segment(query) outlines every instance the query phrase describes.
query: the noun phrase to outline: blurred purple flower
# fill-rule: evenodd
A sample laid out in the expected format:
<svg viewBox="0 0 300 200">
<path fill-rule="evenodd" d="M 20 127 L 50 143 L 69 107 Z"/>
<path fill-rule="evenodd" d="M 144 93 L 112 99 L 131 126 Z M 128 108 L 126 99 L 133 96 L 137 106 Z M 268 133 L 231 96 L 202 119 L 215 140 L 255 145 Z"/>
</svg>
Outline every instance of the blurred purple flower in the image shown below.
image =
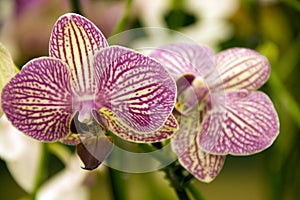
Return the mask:
<svg viewBox="0 0 300 200">
<path fill-rule="evenodd" d="M 279 122 L 277 114 L 269 97 L 265 94 L 255 90 L 262 86 L 268 79 L 270 72 L 270 67 L 266 58 L 258 53 L 252 50 L 244 48 L 234 48 L 226 50 L 214 56 L 212 50 L 203 46 L 192 44 L 181 44 L 168 45 L 157 49 L 150 55 L 162 63 L 177 81 L 178 93 L 176 109 L 182 115 L 178 116 L 180 127 L 179 131 L 172 139 L 173 148 L 179 158 L 179 162 L 190 172 L 201 181 L 209 182 L 215 178 L 222 168 L 226 155 L 250 155 L 261 151 L 269 147 L 274 141 L 279 133 Z"/>
<path fill-rule="evenodd" d="M 7 117 L 17 129 L 34 138 L 46 142 L 61 141 L 67 144 L 75 144 L 84 143 L 85 148 L 80 148 L 85 155 L 90 154 L 101 162 L 108 156 L 112 149 L 112 145 L 105 135 L 108 129 L 124 139 L 136 142 L 157 142 L 171 137 L 177 129 L 177 123 L 171 113 L 174 106 L 176 95 L 176 86 L 174 81 L 160 63 L 135 51 L 119 46 L 109 46 L 101 32 L 91 21 L 79 15 L 70 13 L 60 17 L 54 25 L 49 45 L 50 57 L 40 57 L 32 60 L 25 64 L 22 69 L 4 88 L 2 94 L 2 107 Z M 98 144 L 103 145 L 100 152 L 94 152 Z"/>
<path fill-rule="evenodd" d="M 18 17 L 23 12 L 27 10 L 32 9 L 32 7 L 37 6 L 44 2 L 46 0 L 15 0 L 15 13 Z"/>
</svg>

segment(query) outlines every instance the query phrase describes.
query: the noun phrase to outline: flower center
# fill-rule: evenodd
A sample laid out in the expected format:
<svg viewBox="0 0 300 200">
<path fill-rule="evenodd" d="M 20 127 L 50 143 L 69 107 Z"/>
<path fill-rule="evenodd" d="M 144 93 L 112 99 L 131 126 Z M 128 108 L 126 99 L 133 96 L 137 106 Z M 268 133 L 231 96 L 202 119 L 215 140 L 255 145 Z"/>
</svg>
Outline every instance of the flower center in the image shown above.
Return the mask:
<svg viewBox="0 0 300 200">
<path fill-rule="evenodd" d="M 84 101 L 82 102 L 81 103 L 81 109 L 80 109 L 78 118 L 79 122 L 88 124 L 91 123 L 93 119 L 92 115 L 92 111 L 94 106 L 92 105 L 94 105 L 93 101 Z"/>
<path fill-rule="evenodd" d="M 182 80 L 179 81 L 183 84 L 177 88 L 183 88 L 182 90 L 178 92 L 178 95 L 176 104 L 176 108 L 179 112 L 187 114 L 188 113 L 192 110 L 195 109 L 199 109 L 199 106 L 205 101 L 208 96 L 209 92 L 209 90 L 205 82 L 202 78 L 198 77 L 194 77 L 193 79 L 189 79 L 185 82 L 188 82 L 184 84 Z"/>
<path fill-rule="evenodd" d="M 199 103 L 202 103 L 207 97 L 209 93 L 209 89 L 205 82 L 202 78 L 198 77 L 196 77 L 192 83 L 192 87 L 194 90 L 196 96 Z"/>
<path fill-rule="evenodd" d="M 82 123 L 89 124 L 93 122 L 93 117 L 92 112 L 95 108 L 94 96 L 88 95 L 84 96 L 78 96 L 74 99 L 73 106 L 75 110 L 75 111 L 79 111 L 78 120 L 78 121 Z"/>
</svg>

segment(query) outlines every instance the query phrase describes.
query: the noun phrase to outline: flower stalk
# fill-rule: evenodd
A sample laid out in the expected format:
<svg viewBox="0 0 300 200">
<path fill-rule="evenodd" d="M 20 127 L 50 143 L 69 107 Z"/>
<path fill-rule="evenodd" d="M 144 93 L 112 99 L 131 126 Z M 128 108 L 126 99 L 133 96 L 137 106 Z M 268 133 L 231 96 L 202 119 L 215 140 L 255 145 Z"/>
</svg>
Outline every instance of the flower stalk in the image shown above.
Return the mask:
<svg viewBox="0 0 300 200">
<path fill-rule="evenodd" d="M 122 177 L 122 172 L 120 172 L 114 169 L 110 168 L 108 168 L 110 184 L 111 186 L 111 193 L 113 197 L 114 200 L 122 200 L 127 199 L 126 196 L 126 190 L 125 185 L 126 185 L 124 180 Z"/>
<path fill-rule="evenodd" d="M 205 199 L 202 194 L 201 194 L 199 190 L 195 184 L 195 181 L 193 180 L 189 180 L 191 181 L 186 182 L 186 188 L 191 194 L 193 196 L 195 200 L 203 200 Z"/>
<path fill-rule="evenodd" d="M 32 193 L 30 194 L 30 198 L 31 200 L 35 200 L 36 199 L 36 195 L 39 190 L 40 187 L 44 181 L 46 177 L 46 171 L 45 171 L 47 167 L 46 168 L 47 162 L 47 147 L 45 143 L 42 143 L 41 146 L 41 150 L 39 162 L 36 174 L 35 185 L 34 185 Z"/>
<path fill-rule="evenodd" d="M 174 163 L 168 167 L 164 168 L 163 171 L 165 172 L 167 180 L 168 178 L 169 180 L 171 185 L 174 189 L 178 197 L 178 199 L 183 200 L 188 200 L 190 199 L 184 187 L 184 178 L 180 175 L 182 174 L 178 174 L 178 166 L 176 166 L 176 163 Z M 179 170 L 180 172 L 180 169 Z"/>
<path fill-rule="evenodd" d="M 178 197 L 178 199 L 183 200 L 188 200 L 192 198 L 192 199 L 199 200 L 204 200 L 204 199 L 201 193 L 198 188 L 197 188 L 193 179 L 193 175 L 188 172 L 176 161 L 169 166 L 163 169 L 166 175 L 166 178 L 169 179 L 171 185 L 174 189 Z"/>
<path fill-rule="evenodd" d="M 72 7 L 73 12 L 78 14 L 82 14 L 81 10 L 80 1 L 81 0 L 70 0 L 70 3 Z"/>
</svg>

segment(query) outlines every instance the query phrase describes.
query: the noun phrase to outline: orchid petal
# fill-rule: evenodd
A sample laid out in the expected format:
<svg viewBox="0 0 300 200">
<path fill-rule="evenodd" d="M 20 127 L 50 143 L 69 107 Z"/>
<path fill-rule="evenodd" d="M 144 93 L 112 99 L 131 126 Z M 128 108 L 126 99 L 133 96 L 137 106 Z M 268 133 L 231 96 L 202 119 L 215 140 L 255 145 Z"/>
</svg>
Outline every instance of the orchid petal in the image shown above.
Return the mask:
<svg viewBox="0 0 300 200">
<path fill-rule="evenodd" d="M 179 129 L 171 141 L 173 151 L 179 156 L 177 157 L 181 157 L 188 148 L 193 144 L 197 134 L 199 134 L 200 118 L 199 112 L 194 112 L 192 113 L 191 113 L 187 116 L 182 115 L 180 116 L 176 114 L 175 115 L 176 118 L 179 124 Z"/>
<path fill-rule="evenodd" d="M 99 84 L 99 90 L 96 96 L 96 101 L 98 108 L 105 107 L 112 111 L 120 120 L 126 126 L 134 131 L 143 132 L 152 132 L 157 130 L 162 127 L 168 117 L 171 113 L 175 103 L 176 93 L 176 86 L 175 82 L 161 64 L 150 58 L 126 48 L 116 46 L 112 46 L 101 51 L 95 56 L 95 78 Z"/>
<path fill-rule="evenodd" d="M 2 94 L 2 107 L 8 118 L 12 123 L 16 127 L 21 131 L 30 136 L 36 139 L 44 141 L 55 141 L 64 137 L 69 133 L 69 125 L 72 112 L 72 102 L 69 72 L 66 65 L 58 59 L 47 57 L 41 57 L 28 62 L 23 68 L 4 88 Z"/>
<path fill-rule="evenodd" d="M 163 64 L 170 73 L 175 80 L 179 79 L 183 75 L 187 74 L 191 74 L 202 77 L 202 78 L 206 78 L 206 76 L 214 71 L 213 54 L 212 50 L 207 47 L 195 44 L 185 43 L 180 43 L 176 44 L 172 44 L 161 47 L 152 52 L 149 56 L 156 59 Z"/>
<path fill-rule="evenodd" d="M 233 48 L 224 51 L 218 54 L 215 59 L 216 65 L 221 77 L 223 80 L 223 82 L 217 82 L 210 86 L 218 88 L 216 89 L 224 89 L 228 91 L 233 90 L 242 89 L 255 90 L 262 86 L 266 82 L 269 77 L 270 71 L 270 66 L 268 61 L 265 57 L 253 50 L 244 48 Z"/>
<path fill-rule="evenodd" d="M 7 49 L 0 43 L 0 103 L 1 101 L 1 92 L 3 88 L 9 80 L 13 77 L 14 73 L 14 64 L 10 55 Z M 0 108 L 0 118 L 3 114 L 1 107 Z"/>
<path fill-rule="evenodd" d="M 60 138 L 60 143 L 61 142 L 68 145 L 77 145 L 83 141 L 80 139 L 83 139 L 78 132 L 78 126 L 77 128 L 79 122 L 78 121 L 79 112 L 75 112 L 72 117 L 71 120 L 70 127 L 69 125 L 70 134 L 65 137 L 61 139 Z M 74 108 L 74 103 L 73 106 Z"/>
<path fill-rule="evenodd" d="M 72 133 L 70 134 L 65 137 L 61 139 L 60 138 L 60 142 L 61 142 L 68 145 L 76 145 L 80 143 L 81 141 L 79 135 L 80 134 Z"/>
<path fill-rule="evenodd" d="M 210 153 L 222 155 L 230 154 L 235 155 L 247 155 L 259 152 L 269 147 L 273 143 L 279 132 L 279 122 L 277 114 L 270 99 L 263 92 L 255 92 L 244 90 L 225 93 L 225 114 L 220 110 L 214 110 L 208 114 L 206 119 L 203 122 L 201 131 L 198 143 L 202 149 Z"/>
<path fill-rule="evenodd" d="M 100 116 L 104 119 L 109 130 L 110 129 L 115 134 L 124 140 L 139 143 L 153 143 L 158 142 L 169 139 L 170 138 L 175 134 L 178 129 L 178 124 L 176 120 L 172 114 L 169 116 L 163 127 L 156 131 L 148 133 L 143 133 L 137 132 L 123 125 L 112 111 L 111 111 L 107 109 L 103 108 L 99 110 L 99 112 Z"/>
<path fill-rule="evenodd" d="M 222 168 L 225 161 L 226 156 L 220 155 L 215 155 L 207 153 L 201 150 L 195 140 L 195 142 L 191 145 L 190 145 L 178 159 L 181 165 L 192 174 L 199 180 L 207 183 L 210 182 L 218 175 Z"/>
<path fill-rule="evenodd" d="M 92 22 L 85 18 L 79 15 L 71 13 L 69 13 L 60 17 L 55 24 L 52 33 L 50 40 L 50 48 L 49 52 L 51 57 L 59 58 L 68 64 L 71 74 L 73 86 L 78 95 L 89 95 L 94 93 L 95 89 L 93 66 L 93 55 L 99 50 L 108 46 L 107 42 L 105 38 L 101 32 Z"/>
<path fill-rule="evenodd" d="M 186 169 L 198 179 L 204 182 L 209 182 L 213 180 L 218 174 L 222 168 L 225 161 L 225 156 L 219 155 L 213 155 L 205 152 L 201 149 L 197 143 L 199 135 L 199 130 L 201 126 L 201 121 L 203 117 L 200 110 L 195 110 L 187 116 L 181 115 L 182 116 L 175 115 L 180 125 L 178 131 L 171 141 L 173 151 L 178 155 L 178 159 L 182 166 Z"/>
<path fill-rule="evenodd" d="M 177 111 L 184 115 L 187 115 L 195 109 L 197 109 L 204 106 L 203 102 L 209 94 L 209 90 L 207 85 L 201 80 L 203 79 L 196 78 L 190 83 L 184 83 L 183 79 L 187 76 L 184 76 L 177 80 L 177 83 L 178 92 L 177 97 L 177 101 L 175 107 Z M 180 91 L 178 90 L 181 88 L 185 88 Z"/>
</svg>

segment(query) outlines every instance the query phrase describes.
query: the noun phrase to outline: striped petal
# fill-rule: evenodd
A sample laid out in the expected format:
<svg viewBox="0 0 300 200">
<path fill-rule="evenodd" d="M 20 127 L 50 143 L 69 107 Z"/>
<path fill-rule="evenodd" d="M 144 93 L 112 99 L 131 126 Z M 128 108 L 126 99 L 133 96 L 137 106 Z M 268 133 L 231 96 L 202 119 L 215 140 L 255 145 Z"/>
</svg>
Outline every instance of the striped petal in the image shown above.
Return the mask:
<svg viewBox="0 0 300 200">
<path fill-rule="evenodd" d="M 201 125 L 201 121 L 203 118 L 202 111 L 195 110 L 191 112 L 187 116 L 183 115 L 179 116 L 175 115 L 178 121 L 179 125 L 179 129 L 175 136 L 172 138 L 171 142 L 173 151 L 177 154 L 179 161 L 181 165 L 198 179 L 204 182 L 210 182 L 218 175 L 222 168 L 225 161 L 226 156 L 220 155 L 214 155 L 204 152 L 200 147 L 197 142 L 198 138 L 200 137 L 199 132 Z"/>
<path fill-rule="evenodd" d="M 157 49 L 149 55 L 156 59 L 164 65 L 170 73 L 175 80 L 179 79 L 182 76 L 186 74 L 191 74 L 202 77 L 202 78 L 206 78 L 206 76 L 214 71 L 213 54 L 212 50 L 207 47 L 195 44 L 189 43 L 180 43 L 174 44 L 167 45 Z"/>
<path fill-rule="evenodd" d="M 171 141 L 173 151 L 180 157 L 184 154 L 187 149 L 191 147 L 191 146 L 194 142 L 196 137 L 199 133 L 200 121 L 201 121 L 200 116 L 198 111 L 190 113 L 186 116 L 184 115 L 178 116 L 180 115 L 175 114 L 175 116 L 179 124 L 179 129 Z"/>
<path fill-rule="evenodd" d="M 120 120 L 120 123 L 122 123 L 130 129 L 140 132 L 152 132 L 161 128 L 171 113 L 175 103 L 176 93 L 176 86 L 175 82 L 161 64 L 152 59 L 141 54 L 125 48 L 116 46 L 112 46 L 101 51 L 95 56 L 95 78 L 97 81 L 99 90 L 96 96 L 96 101 L 98 109 L 105 107 L 112 111 Z"/>
<path fill-rule="evenodd" d="M 148 133 L 144 133 L 133 131 L 135 130 L 130 129 L 124 125 L 119 120 L 112 111 L 108 110 L 109 109 L 102 108 L 99 112 L 100 116 L 104 119 L 106 124 L 108 128 L 118 136 L 124 140 L 139 143 L 153 143 L 158 142 L 169 139 L 170 138 L 175 134 L 178 129 L 178 124 L 176 120 L 173 115 L 170 115 L 162 128 L 156 131 Z"/>
<path fill-rule="evenodd" d="M 171 141 L 173 151 L 177 154 L 180 164 L 187 170 L 192 174 L 199 180 L 205 182 L 210 182 L 218 175 L 222 168 L 225 161 L 226 156 L 220 155 L 214 155 L 204 152 L 199 146 L 196 141 L 199 136 L 199 131 L 201 124 L 202 115 L 196 112 L 192 112 L 187 116 L 181 115 L 180 117 L 176 116 L 180 126 L 178 131 Z"/>
<path fill-rule="evenodd" d="M 203 182 L 209 183 L 210 182 L 219 174 L 222 168 L 226 158 L 226 156 L 222 155 L 215 155 L 207 153 L 201 150 L 201 148 L 195 143 L 187 149 L 178 159 L 181 165 L 192 174 L 199 180 Z"/>
<path fill-rule="evenodd" d="M 194 80 L 190 83 L 185 80 L 185 84 L 183 80 L 187 76 L 183 76 L 176 82 L 177 86 L 178 87 L 176 88 L 186 88 L 180 91 L 179 89 L 177 90 L 177 99 L 175 107 L 177 111 L 184 115 L 187 115 L 195 109 L 197 110 L 200 107 L 202 107 L 206 104 L 203 104 L 206 98 L 209 94 L 209 88 L 206 84 L 205 81 L 198 77 L 194 78 Z M 186 86 L 190 84 L 191 85 L 187 87 Z"/>
<path fill-rule="evenodd" d="M 235 90 L 242 89 L 255 90 L 262 86 L 266 82 L 269 77 L 270 71 L 270 66 L 268 60 L 263 56 L 255 51 L 249 49 L 243 48 L 234 48 L 223 51 L 216 56 L 215 61 L 218 70 L 223 81 L 218 80 L 210 86 L 217 87 L 217 90 L 223 89 L 227 90 Z"/>
<path fill-rule="evenodd" d="M 68 135 L 67 136 L 61 139 L 60 138 L 60 142 L 68 145 L 76 145 L 80 143 L 81 141 L 80 136 L 79 138 L 79 134 L 72 133 Z"/>
<path fill-rule="evenodd" d="M 4 88 L 2 94 L 2 107 L 7 117 L 12 123 L 16 127 L 21 131 L 34 138 L 43 141 L 55 141 L 64 137 L 69 133 L 69 125 L 72 112 L 72 106 L 70 80 L 69 72 L 66 64 L 57 59 L 48 57 L 41 57 L 28 62 L 23 68 Z"/>
<path fill-rule="evenodd" d="M 206 151 L 213 154 L 220 154 L 224 155 L 228 154 L 237 155 L 250 155 L 261 151 L 269 147 L 276 138 L 279 132 L 279 122 L 277 114 L 270 99 L 263 92 L 255 92 L 243 90 L 225 93 L 225 115 L 223 110 L 215 110 L 211 112 L 203 122 L 198 144 Z"/>
<path fill-rule="evenodd" d="M 11 57 L 7 49 L 0 43 L 0 103 L 1 101 L 1 92 L 3 88 L 12 77 L 13 77 L 14 73 L 14 65 Z M 0 108 L 0 118 L 3 114 L 1 107 Z"/>
<path fill-rule="evenodd" d="M 94 60 L 93 55 L 100 49 L 104 48 L 108 46 L 106 40 L 101 32 L 92 22 L 85 18 L 81 16 L 76 14 L 69 13 L 60 17 L 55 24 L 52 33 L 50 40 L 50 48 L 49 52 L 51 57 L 59 58 L 68 64 L 71 73 L 72 81 L 73 86 L 75 90 L 80 96 L 94 94 L 95 89 L 93 65 Z"/>
</svg>

